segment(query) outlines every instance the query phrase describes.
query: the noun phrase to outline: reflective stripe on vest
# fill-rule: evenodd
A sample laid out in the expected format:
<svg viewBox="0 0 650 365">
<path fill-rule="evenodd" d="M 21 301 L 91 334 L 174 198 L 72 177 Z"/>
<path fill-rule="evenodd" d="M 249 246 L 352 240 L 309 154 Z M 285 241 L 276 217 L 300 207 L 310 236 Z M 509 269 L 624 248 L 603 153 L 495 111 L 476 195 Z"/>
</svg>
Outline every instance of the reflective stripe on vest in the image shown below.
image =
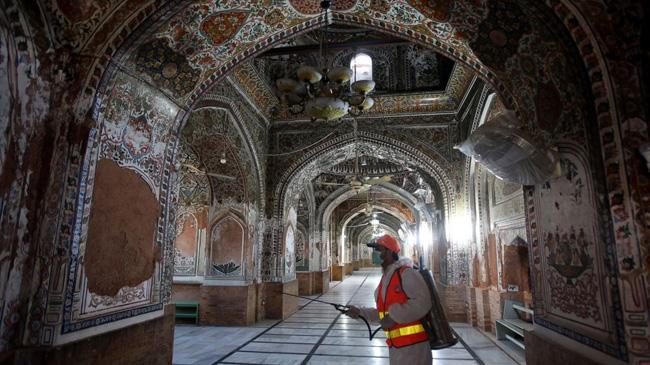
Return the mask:
<svg viewBox="0 0 650 365">
<path fill-rule="evenodd" d="M 396 337 L 411 335 L 419 333 L 425 331 L 425 330 L 422 324 L 417 324 L 415 325 L 407 326 L 388 331 L 385 331 L 386 337 L 389 339 L 398 338 Z"/>
<path fill-rule="evenodd" d="M 420 321 L 416 321 L 408 323 L 397 324 L 386 331 L 387 342 L 388 346 L 401 347 L 410 345 L 421 342 L 428 341 L 428 336 L 423 326 Z M 385 304 L 381 294 L 383 277 L 379 284 L 378 290 L 377 303 L 378 316 L 381 319 L 388 315 L 388 310 L 393 303 L 403 304 L 407 302 L 408 298 L 401 287 L 399 281 L 394 272 L 386 290 Z M 407 267 L 400 267 L 400 275 Z"/>
</svg>

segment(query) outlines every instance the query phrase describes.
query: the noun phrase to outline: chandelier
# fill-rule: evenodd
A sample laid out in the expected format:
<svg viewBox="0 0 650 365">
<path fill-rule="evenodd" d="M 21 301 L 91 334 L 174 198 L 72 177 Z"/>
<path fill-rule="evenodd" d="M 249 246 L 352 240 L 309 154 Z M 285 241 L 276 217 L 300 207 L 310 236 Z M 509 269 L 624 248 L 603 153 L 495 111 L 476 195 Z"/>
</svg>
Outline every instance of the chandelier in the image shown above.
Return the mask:
<svg viewBox="0 0 650 365">
<path fill-rule="evenodd" d="M 323 67 L 323 55 L 326 48 L 326 43 L 323 39 L 323 33 L 321 33 L 320 42 L 320 62 L 322 73 L 317 68 L 307 65 L 301 65 L 297 70 L 295 78 L 281 78 L 276 80 L 276 86 L 280 93 L 280 102 L 287 107 L 292 114 L 299 114 L 304 112 L 313 120 L 323 120 L 327 121 L 339 119 L 349 114 L 353 116 L 359 116 L 374 105 L 374 100 L 368 95 L 374 90 L 375 82 L 371 80 L 356 80 L 350 83 L 354 74 L 353 70 L 347 67 L 334 67 L 330 69 Z M 323 11 L 326 24 L 324 29 L 327 33 L 328 11 L 331 1 L 321 1 L 320 5 Z"/>
</svg>

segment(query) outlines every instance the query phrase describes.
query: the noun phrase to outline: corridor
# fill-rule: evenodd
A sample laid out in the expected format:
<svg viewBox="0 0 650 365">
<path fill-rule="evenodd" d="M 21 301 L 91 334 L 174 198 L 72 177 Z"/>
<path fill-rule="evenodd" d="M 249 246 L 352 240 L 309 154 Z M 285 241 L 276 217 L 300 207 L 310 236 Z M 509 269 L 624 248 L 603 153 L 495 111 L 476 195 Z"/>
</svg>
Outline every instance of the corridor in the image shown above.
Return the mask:
<svg viewBox="0 0 650 365">
<path fill-rule="evenodd" d="M 251 327 L 199 327 L 191 325 L 176 325 L 173 364 L 178 365 L 240 364 L 338 364 L 388 364 L 388 352 L 383 331 L 379 331 L 375 339 L 369 342 L 367 328 L 362 321 L 349 318 L 341 314 L 329 305 L 300 299 L 299 311 L 284 321 L 261 322 Z M 441 365 L 497 364 L 515 365 L 523 362 L 514 361 L 512 357 L 501 350 L 485 335 L 468 325 L 459 323 L 452 325 L 463 341 L 451 348 L 433 352 L 434 364 Z M 374 307 L 373 294 L 381 276 L 379 269 L 363 269 L 354 273 L 342 282 L 335 282 L 326 294 L 313 297 L 324 301 Z"/>
</svg>

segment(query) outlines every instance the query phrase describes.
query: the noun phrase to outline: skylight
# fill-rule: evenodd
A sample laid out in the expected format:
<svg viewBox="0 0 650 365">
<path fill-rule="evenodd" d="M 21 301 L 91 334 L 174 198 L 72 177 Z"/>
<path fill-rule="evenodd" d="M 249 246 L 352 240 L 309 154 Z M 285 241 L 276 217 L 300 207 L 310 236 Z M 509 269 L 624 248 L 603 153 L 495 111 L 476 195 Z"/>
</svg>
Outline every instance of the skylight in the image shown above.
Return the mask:
<svg viewBox="0 0 650 365">
<path fill-rule="evenodd" d="M 362 53 L 357 53 L 352 59 L 350 64 L 350 68 L 353 71 L 352 82 L 360 80 L 372 80 L 372 60 L 370 56 L 366 54 Z"/>
</svg>

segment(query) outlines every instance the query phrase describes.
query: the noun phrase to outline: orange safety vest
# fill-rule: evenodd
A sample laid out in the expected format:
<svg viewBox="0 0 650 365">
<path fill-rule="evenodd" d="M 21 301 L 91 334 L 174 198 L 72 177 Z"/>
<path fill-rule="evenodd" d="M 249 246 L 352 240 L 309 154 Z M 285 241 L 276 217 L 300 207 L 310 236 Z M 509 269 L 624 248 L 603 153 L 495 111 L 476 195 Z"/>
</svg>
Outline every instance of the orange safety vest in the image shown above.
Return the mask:
<svg viewBox="0 0 650 365">
<path fill-rule="evenodd" d="M 426 341 L 428 341 L 428 336 L 421 322 L 419 320 L 408 323 L 397 324 L 385 332 L 387 338 L 386 342 L 389 347 L 393 346 L 398 348 Z M 392 304 L 397 303 L 402 304 L 407 302 L 409 298 L 403 290 L 397 277 L 394 271 L 387 288 L 385 299 L 381 297 L 383 276 L 378 288 L 377 303 L 377 307 L 379 318 L 382 319 L 388 314 L 388 310 Z M 401 274 L 408 267 L 399 268 Z"/>
</svg>

